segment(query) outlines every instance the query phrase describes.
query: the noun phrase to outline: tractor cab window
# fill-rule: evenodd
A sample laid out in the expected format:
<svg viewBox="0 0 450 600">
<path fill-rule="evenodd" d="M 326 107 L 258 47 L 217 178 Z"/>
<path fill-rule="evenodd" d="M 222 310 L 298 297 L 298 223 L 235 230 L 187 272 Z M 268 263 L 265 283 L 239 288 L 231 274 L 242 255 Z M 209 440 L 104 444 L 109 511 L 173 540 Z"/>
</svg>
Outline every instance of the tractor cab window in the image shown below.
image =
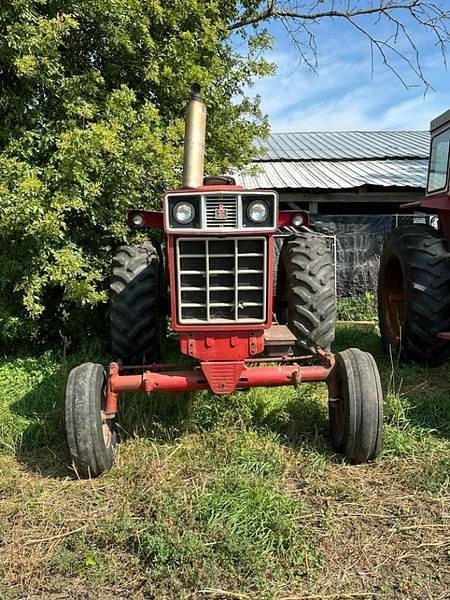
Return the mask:
<svg viewBox="0 0 450 600">
<path fill-rule="evenodd" d="M 428 194 L 447 189 L 450 146 L 450 128 L 433 138 L 431 146 L 431 150 L 428 181 Z"/>
</svg>

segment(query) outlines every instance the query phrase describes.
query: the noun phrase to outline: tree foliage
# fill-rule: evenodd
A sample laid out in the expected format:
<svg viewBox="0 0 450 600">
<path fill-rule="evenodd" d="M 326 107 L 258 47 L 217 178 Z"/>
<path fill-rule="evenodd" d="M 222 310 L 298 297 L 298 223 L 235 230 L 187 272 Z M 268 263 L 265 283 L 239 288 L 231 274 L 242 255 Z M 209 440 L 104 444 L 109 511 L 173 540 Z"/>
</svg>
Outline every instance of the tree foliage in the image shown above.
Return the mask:
<svg viewBox="0 0 450 600">
<path fill-rule="evenodd" d="M 258 55 L 269 42 L 267 35 L 261 33 L 245 43 L 245 54 L 241 56 L 230 43 L 227 18 L 235 9 L 235 2 L 186 0 L 76 0 L 13 0 L 2 6 L 0 29 L 0 237 L 3 257 L 0 263 L 0 336 L 3 340 L 39 336 L 57 331 L 70 332 L 98 321 L 92 310 L 107 301 L 106 286 L 113 249 L 132 235 L 125 225 L 126 211 L 132 207 L 160 208 L 162 192 L 181 183 L 183 116 L 190 83 L 198 80 L 205 90 L 208 113 L 207 172 L 216 172 L 246 163 L 250 155 L 254 136 L 267 128 L 256 101 L 244 97 L 243 90 L 255 77 L 269 73 L 272 67 Z M 80 311 L 89 317 L 80 320 Z"/>
</svg>

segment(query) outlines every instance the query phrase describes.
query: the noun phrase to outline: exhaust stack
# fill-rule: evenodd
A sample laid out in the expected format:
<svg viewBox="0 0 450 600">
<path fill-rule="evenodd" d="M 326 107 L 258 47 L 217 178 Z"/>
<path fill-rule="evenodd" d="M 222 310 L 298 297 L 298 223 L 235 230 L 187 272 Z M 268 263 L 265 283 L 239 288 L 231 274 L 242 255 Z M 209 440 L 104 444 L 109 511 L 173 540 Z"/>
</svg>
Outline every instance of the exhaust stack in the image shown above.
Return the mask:
<svg viewBox="0 0 450 600">
<path fill-rule="evenodd" d="M 183 188 L 195 188 L 203 185 L 206 121 L 206 107 L 200 95 L 200 84 L 193 84 L 191 87 L 192 94 L 191 99 L 187 105 L 185 116 L 184 164 L 183 167 Z"/>
</svg>

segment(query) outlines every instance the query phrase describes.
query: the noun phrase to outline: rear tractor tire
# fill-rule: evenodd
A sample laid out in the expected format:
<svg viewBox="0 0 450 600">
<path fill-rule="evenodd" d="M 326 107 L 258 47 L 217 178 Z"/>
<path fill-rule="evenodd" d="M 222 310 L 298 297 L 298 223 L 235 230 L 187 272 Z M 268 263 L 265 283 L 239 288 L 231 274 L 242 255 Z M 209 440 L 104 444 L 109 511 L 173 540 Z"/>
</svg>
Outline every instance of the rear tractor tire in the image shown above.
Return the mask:
<svg viewBox="0 0 450 600">
<path fill-rule="evenodd" d="M 319 350 L 329 351 L 335 336 L 336 312 L 335 273 L 333 254 L 326 237 L 316 232 L 301 232 L 285 239 L 279 258 L 277 280 L 276 313 L 279 324 L 287 324 L 296 337 L 298 350 L 310 354 L 316 354 Z"/>
<path fill-rule="evenodd" d="M 113 259 L 113 272 L 110 285 L 111 293 L 111 334 L 113 355 L 126 364 L 138 365 L 159 361 L 165 349 L 167 323 L 163 308 L 165 278 L 163 265 L 157 251 L 151 242 L 147 241 L 139 245 L 121 246 Z"/>
<path fill-rule="evenodd" d="M 445 238 L 437 231 L 427 225 L 413 225 L 395 229 L 384 248 L 380 266 L 378 286 L 378 308 L 381 337 L 385 351 L 405 361 L 411 361 L 432 366 L 441 363 L 450 356 L 450 341 L 437 338 L 437 332 L 450 331 L 450 255 Z"/>
<path fill-rule="evenodd" d="M 85 363 L 72 369 L 69 375 L 66 388 L 65 405 L 65 417 L 67 441 L 70 453 L 75 470 L 78 475 L 84 477 L 96 477 L 113 466 L 116 443 L 116 433 L 114 420 L 106 417 L 104 412 L 105 386 L 105 373 L 101 364 Z"/>
<path fill-rule="evenodd" d="M 383 398 L 379 373 L 374 358 L 370 354 L 354 348 L 350 348 L 336 355 L 335 372 L 329 399 L 329 409 L 330 429 L 333 447 L 354 463 L 363 463 L 375 458 L 379 454 L 381 447 L 383 420 Z"/>
</svg>

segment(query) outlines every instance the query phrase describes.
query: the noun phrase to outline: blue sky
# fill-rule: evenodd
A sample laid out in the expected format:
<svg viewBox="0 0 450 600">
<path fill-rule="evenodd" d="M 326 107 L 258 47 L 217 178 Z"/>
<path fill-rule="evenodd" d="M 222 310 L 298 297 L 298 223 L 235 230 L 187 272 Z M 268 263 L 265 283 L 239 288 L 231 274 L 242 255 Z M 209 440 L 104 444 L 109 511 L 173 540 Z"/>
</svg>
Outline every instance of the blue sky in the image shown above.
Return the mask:
<svg viewBox="0 0 450 600">
<path fill-rule="evenodd" d="M 269 31 L 277 38 L 273 50 L 267 55 L 279 68 L 275 76 L 257 81 L 249 91 L 249 95 L 260 94 L 263 111 L 268 114 L 272 132 L 299 131 L 372 130 L 398 129 L 403 130 L 428 129 L 430 120 L 450 107 L 450 70 L 445 69 L 440 51 L 433 43 L 431 36 L 427 35 L 417 26 L 411 30 L 416 39 L 425 73 L 435 90 L 429 90 L 426 94 L 414 74 L 405 67 L 400 67 L 402 76 L 410 83 L 419 86 L 406 89 L 398 79 L 378 60 L 372 75 L 369 43 L 345 21 L 328 19 L 316 26 L 317 34 L 319 66 L 317 75 L 309 71 L 307 67 L 299 64 L 299 56 L 282 26 L 270 24 Z"/>
</svg>

